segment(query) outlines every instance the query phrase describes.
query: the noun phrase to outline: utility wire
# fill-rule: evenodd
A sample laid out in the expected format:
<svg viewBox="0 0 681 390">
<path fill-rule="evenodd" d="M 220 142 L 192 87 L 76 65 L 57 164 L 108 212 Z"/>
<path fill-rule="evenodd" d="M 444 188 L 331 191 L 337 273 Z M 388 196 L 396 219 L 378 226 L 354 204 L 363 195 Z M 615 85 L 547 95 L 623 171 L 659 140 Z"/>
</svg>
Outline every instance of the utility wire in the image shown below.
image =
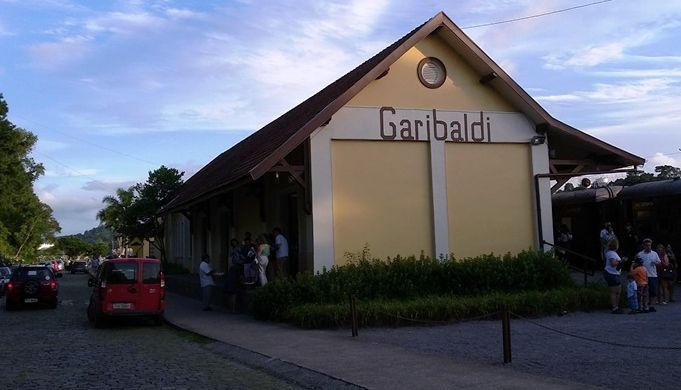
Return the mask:
<svg viewBox="0 0 681 390">
<path fill-rule="evenodd" d="M 591 6 L 609 2 L 613 0 L 603 0 L 580 5 L 562 9 L 528 16 L 505 20 L 463 27 L 461 28 L 462 30 L 496 25 L 508 23 L 530 19 L 560 13 Z"/>
<path fill-rule="evenodd" d="M 44 157 L 65 168 L 72 172 L 76 173 L 80 176 L 86 177 L 94 181 L 98 181 L 100 180 L 96 179 L 89 175 L 83 173 L 75 169 L 68 166 L 68 165 L 64 164 L 50 156 L 45 154 L 41 152 L 37 152 L 33 151 L 33 153 L 35 153 Z"/>
<path fill-rule="evenodd" d="M 31 124 L 36 125 L 41 128 L 49 128 L 54 132 L 73 139 L 86 144 L 114 153 L 148 164 L 152 166 L 159 166 L 162 164 L 155 163 L 117 150 L 91 142 L 61 131 L 53 129 L 49 126 L 44 126 L 31 120 L 27 120 L 21 117 L 17 117 L 20 121 Z"/>
</svg>

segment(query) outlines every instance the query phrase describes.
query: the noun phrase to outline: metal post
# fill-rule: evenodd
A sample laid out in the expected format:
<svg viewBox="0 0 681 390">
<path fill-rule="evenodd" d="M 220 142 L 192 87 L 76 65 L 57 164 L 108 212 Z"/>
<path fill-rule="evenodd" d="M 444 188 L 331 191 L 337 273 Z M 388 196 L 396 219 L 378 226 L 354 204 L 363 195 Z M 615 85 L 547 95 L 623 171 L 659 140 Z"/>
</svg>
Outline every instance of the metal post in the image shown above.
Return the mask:
<svg viewBox="0 0 681 390">
<path fill-rule="evenodd" d="M 357 313 L 356 312 L 356 299 L 354 295 L 350 295 L 350 309 L 351 313 L 352 329 L 352 337 L 357 337 L 358 335 Z"/>
<path fill-rule="evenodd" d="M 584 287 L 586 287 L 588 282 L 587 270 L 586 269 L 587 265 L 587 261 L 586 258 L 583 258 L 583 265 Z"/>
<path fill-rule="evenodd" d="M 502 315 L 502 332 L 503 346 L 504 364 L 511 363 L 512 358 L 511 353 L 511 346 L 510 323 L 510 311 L 507 304 L 505 306 Z"/>
</svg>

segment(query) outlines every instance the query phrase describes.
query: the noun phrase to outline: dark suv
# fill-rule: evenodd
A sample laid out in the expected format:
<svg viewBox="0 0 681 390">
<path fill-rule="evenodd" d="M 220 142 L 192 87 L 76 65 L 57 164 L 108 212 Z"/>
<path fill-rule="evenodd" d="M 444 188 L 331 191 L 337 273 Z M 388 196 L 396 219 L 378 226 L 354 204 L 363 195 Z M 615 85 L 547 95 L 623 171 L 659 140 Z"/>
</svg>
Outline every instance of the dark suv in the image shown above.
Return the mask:
<svg viewBox="0 0 681 390">
<path fill-rule="evenodd" d="M 58 303 L 58 286 L 56 278 L 53 272 L 48 268 L 42 265 L 37 266 L 21 266 L 14 271 L 10 280 L 6 285 L 6 309 L 10 311 L 15 309 L 22 305 L 46 304 L 51 308 L 56 308 Z"/>
</svg>

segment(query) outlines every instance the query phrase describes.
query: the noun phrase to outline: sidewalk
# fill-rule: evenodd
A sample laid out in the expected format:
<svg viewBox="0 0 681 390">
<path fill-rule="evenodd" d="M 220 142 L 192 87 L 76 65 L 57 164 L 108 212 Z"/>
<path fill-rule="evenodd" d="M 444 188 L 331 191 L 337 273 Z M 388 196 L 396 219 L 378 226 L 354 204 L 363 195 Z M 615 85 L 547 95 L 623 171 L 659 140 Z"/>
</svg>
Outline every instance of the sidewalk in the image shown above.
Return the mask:
<svg viewBox="0 0 681 390">
<path fill-rule="evenodd" d="M 374 389 L 450 389 L 454 388 L 515 389 L 582 389 L 591 387 L 580 383 L 568 383 L 551 378 L 540 377 L 514 371 L 511 367 L 489 366 L 472 363 L 466 364 L 452 361 L 444 357 L 411 351 L 394 346 L 361 341 L 361 328 L 358 338 L 352 338 L 348 329 L 347 336 L 321 330 L 304 330 L 282 324 L 257 321 L 246 315 L 228 313 L 223 307 L 214 307 L 214 311 L 208 312 L 202 311 L 200 301 L 172 293 L 167 293 L 166 320 L 175 326 L 245 350 L 244 355 L 256 353 L 264 364 L 282 362 L 290 367 L 293 372 L 297 366 L 346 386 Z M 323 385 L 315 385 L 311 387 L 328 388 Z"/>
</svg>

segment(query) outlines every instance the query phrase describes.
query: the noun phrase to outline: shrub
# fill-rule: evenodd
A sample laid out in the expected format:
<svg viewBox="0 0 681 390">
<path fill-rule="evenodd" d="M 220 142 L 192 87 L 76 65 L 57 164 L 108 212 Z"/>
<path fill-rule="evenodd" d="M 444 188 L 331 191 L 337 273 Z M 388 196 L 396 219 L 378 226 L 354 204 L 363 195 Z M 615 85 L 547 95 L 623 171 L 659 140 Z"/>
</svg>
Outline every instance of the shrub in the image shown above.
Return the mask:
<svg viewBox="0 0 681 390">
<path fill-rule="evenodd" d="M 385 261 L 370 259 L 366 248 L 362 253 L 345 265 L 313 275 L 307 274 L 299 275 L 297 280 L 277 280 L 252 293 L 251 298 L 253 313 L 258 319 L 286 321 L 294 317 L 289 309 L 300 306 L 297 313 L 307 310 L 319 311 L 319 306 L 328 307 L 335 305 L 345 305 L 351 294 L 364 301 L 412 300 L 419 297 L 436 296 L 468 296 L 498 292 L 514 292 L 543 291 L 556 288 L 570 287 L 572 283 L 567 267 L 548 253 L 529 251 L 522 252 L 514 256 L 508 254 L 502 257 L 491 254 L 469 259 L 457 260 L 453 258 L 435 259 L 423 256 L 404 258 L 400 256 Z M 306 318 L 310 316 L 300 314 Z"/>
<path fill-rule="evenodd" d="M 358 323 L 360 327 L 373 326 L 432 325 L 440 323 L 461 321 L 476 318 L 498 319 L 503 308 L 507 305 L 513 313 L 527 317 L 558 314 L 568 311 L 608 308 L 608 290 L 603 287 L 579 288 L 572 287 L 543 291 L 529 291 L 510 294 L 494 293 L 477 296 L 431 296 L 414 298 L 409 300 L 380 300 L 360 301 L 357 305 Z M 337 304 L 302 304 L 290 308 L 283 319 L 303 328 L 324 328 L 347 327 L 351 325 L 349 303 Z"/>
</svg>

